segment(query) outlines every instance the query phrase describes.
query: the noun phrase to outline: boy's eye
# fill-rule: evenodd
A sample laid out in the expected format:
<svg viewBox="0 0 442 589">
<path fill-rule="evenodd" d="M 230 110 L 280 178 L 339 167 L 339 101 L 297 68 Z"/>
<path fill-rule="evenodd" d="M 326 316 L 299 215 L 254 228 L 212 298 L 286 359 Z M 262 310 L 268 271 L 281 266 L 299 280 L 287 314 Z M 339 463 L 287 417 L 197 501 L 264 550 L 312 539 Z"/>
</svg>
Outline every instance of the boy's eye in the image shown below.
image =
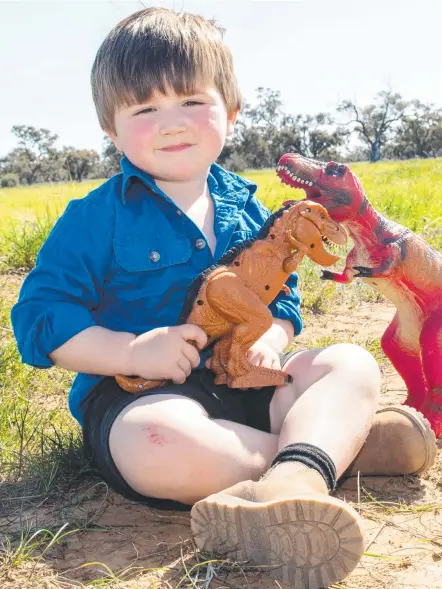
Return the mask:
<svg viewBox="0 0 442 589">
<path fill-rule="evenodd" d="M 142 109 L 141 110 L 136 112 L 135 115 L 137 115 L 145 113 L 150 113 L 155 111 L 154 107 L 146 107 Z"/>
<path fill-rule="evenodd" d="M 184 101 L 183 106 L 192 106 L 204 104 L 200 101 L 194 100 L 189 100 L 185 102 Z"/>
</svg>

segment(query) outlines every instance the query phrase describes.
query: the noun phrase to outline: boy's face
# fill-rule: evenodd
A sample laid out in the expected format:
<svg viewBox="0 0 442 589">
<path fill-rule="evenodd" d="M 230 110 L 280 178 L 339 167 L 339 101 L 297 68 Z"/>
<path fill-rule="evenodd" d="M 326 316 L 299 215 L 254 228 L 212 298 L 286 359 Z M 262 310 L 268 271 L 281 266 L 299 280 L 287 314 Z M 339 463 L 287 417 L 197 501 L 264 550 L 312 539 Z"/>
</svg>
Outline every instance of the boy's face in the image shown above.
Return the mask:
<svg viewBox="0 0 442 589">
<path fill-rule="evenodd" d="M 218 157 L 224 145 L 226 137 L 232 133 L 237 113 L 228 113 L 221 95 L 214 86 L 201 88 L 197 93 L 190 96 L 178 96 L 172 89 L 164 95 L 156 91 L 150 100 L 145 103 L 123 107 L 116 112 L 115 119 L 116 134 L 109 134 L 117 149 L 124 153 L 131 162 L 157 179 L 165 181 L 187 181 L 201 177 Z"/>
</svg>

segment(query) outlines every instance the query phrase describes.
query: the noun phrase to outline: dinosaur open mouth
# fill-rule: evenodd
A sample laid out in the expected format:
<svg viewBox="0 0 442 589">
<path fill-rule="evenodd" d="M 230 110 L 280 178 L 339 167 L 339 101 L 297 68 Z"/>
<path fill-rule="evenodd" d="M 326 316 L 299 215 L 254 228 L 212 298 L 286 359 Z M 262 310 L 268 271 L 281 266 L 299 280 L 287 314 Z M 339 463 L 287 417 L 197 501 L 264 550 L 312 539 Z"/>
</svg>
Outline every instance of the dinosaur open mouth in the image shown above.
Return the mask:
<svg viewBox="0 0 442 589">
<path fill-rule="evenodd" d="M 337 244 L 327 236 L 318 232 L 319 234 L 315 239 L 312 235 L 312 241 L 309 247 L 309 251 L 308 256 L 315 262 L 323 266 L 331 266 L 339 260 L 345 251 L 342 245 Z"/>
<path fill-rule="evenodd" d="M 315 262 L 323 266 L 330 266 L 339 260 L 346 250 L 347 236 L 344 229 L 328 217 L 326 210 L 317 203 L 306 201 L 300 201 L 298 206 L 305 202 L 304 207 L 300 214 L 302 220 L 297 223 L 295 231 L 297 240 L 301 241 L 308 249 L 308 257 Z"/>
<path fill-rule="evenodd" d="M 344 245 L 337 244 L 332 241 L 327 237 L 326 236 L 322 236 L 322 244 L 325 251 L 330 254 L 340 257 L 344 255 L 346 251 L 346 246 Z"/>
<path fill-rule="evenodd" d="M 333 249 L 337 249 L 337 244 L 333 243 L 328 237 L 324 236 L 322 236 L 322 241 L 326 250 L 329 248 Z"/>
<path fill-rule="evenodd" d="M 293 188 L 298 188 L 304 190 L 308 198 L 320 198 L 320 190 L 316 188 L 315 183 L 311 179 L 307 178 L 295 170 L 291 166 L 280 164 L 276 167 L 276 172 L 281 181 L 285 184 Z"/>
</svg>

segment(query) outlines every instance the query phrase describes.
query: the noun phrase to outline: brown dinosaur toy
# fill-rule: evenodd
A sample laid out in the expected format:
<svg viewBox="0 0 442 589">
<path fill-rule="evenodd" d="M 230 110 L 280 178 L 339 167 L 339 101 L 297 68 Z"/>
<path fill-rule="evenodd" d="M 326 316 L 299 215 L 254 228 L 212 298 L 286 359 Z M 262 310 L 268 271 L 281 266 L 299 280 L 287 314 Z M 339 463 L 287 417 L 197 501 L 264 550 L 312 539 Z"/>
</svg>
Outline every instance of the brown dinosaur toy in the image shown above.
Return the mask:
<svg viewBox="0 0 442 589">
<path fill-rule="evenodd" d="M 179 324 L 190 323 L 200 326 L 208 337 L 207 345 L 216 340 L 211 366 L 216 375 L 215 384 L 227 384 L 232 388 L 277 385 L 285 384 L 290 377 L 282 371 L 253 366 L 247 359 L 247 351 L 272 325 L 272 315 L 268 307 L 281 290 L 287 291 L 285 283 L 290 274 L 294 272 L 305 255 L 322 266 L 332 266 L 340 257 L 327 252 L 325 246 L 334 244 L 345 245 L 347 234 L 339 224 L 331 220 L 325 208 L 316 203 L 304 201 L 284 206 L 269 218 L 254 239 L 248 240 L 226 252 L 216 265 L 209 267 L 195 279 L 188 291 L 179 319 Z M 116 375 L 117 382 L 126 392 L 136 393 L 166 385 L 167 380 L 147 380 L 143 378 Z"/>
</svg>

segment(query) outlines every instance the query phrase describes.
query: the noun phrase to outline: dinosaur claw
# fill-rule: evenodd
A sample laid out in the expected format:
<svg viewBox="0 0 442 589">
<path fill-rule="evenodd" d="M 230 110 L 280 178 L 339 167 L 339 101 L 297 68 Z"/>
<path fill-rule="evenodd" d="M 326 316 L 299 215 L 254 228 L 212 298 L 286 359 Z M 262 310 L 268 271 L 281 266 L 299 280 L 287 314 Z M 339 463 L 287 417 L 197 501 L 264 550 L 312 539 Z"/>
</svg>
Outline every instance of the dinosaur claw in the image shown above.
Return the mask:
<svg viewBox="0 0 442 589">
<path fill-rule="evenodd" d="M 321 280 L 333 280 L 333 272 L 326 270 L 322 270 L 320 277 Z"/>
<path fill-rule="evenodd" d="M 354 274 L 354 278 L 359 277 L 372 277 L 372 268 L 361 266 L 353 266 L 353 269 L 358 271 L 358 273 Z"/>
</svg>

